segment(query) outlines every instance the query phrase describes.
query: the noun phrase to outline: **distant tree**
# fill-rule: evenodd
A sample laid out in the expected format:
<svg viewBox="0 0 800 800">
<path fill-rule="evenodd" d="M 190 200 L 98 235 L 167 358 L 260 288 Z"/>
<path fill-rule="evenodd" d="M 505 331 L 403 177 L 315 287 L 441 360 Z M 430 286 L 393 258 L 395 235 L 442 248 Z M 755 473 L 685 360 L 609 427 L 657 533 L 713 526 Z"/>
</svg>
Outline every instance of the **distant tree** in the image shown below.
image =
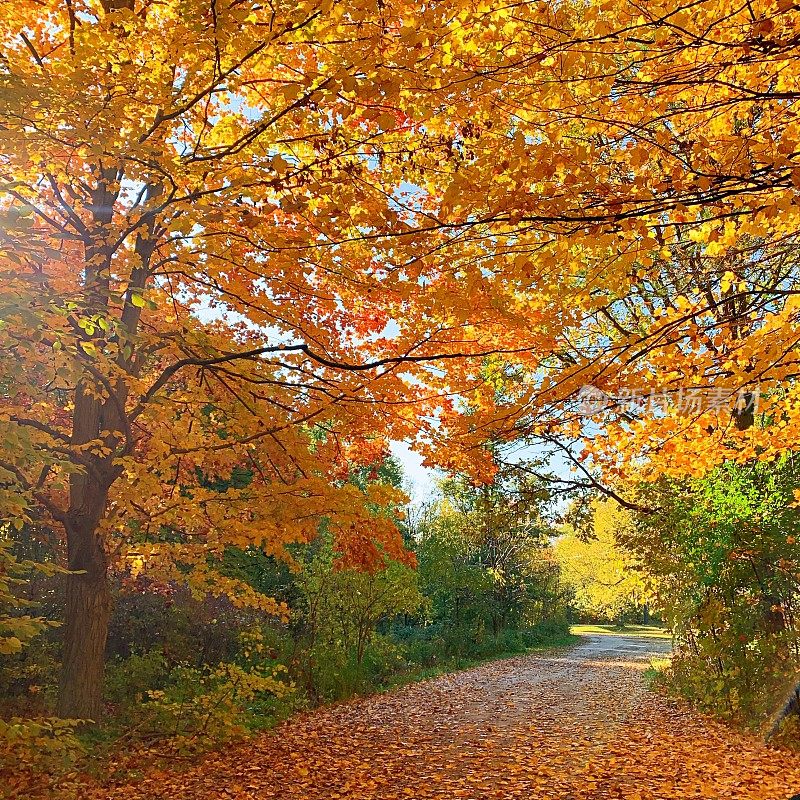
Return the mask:
<svg viewBox="0 0 800 800">
<path fill-rule="evenodd" d="M 419 558 L 421 579 L 426 592 L 433 598 L 435 613 L 458 624 L 473 624 L 482 618 L 495 635 L 505 628 L 529 624 L 555 610 L 558 605 L 558 568 L 552 559 L 549 544 L 550 528 L 541 515 L 549 495 L 541 482 L 517 469 L 504 467 L 499 469 L 492 482 L 477 484 L 463 477 L 448 478 L 440 484 L 441 499 L 423 525 L 415 548 Z"/>
<path fill-rule="evenodd" d="M 554 555 L 561 569 L 562 580 L 573 592 L 575 606 L 579 612 L 590 617 L 619 622 L 628 614 L 634 614 L 646 622 L 650 597 L 645 575 L 638 569 L 634 557 L 619 544 L 619 536 L 630 523 L 630 514 L 610 500 L 593 501 L 591 528 L 583 533 L 569 527 L 554 542 Z"/>
</svg>

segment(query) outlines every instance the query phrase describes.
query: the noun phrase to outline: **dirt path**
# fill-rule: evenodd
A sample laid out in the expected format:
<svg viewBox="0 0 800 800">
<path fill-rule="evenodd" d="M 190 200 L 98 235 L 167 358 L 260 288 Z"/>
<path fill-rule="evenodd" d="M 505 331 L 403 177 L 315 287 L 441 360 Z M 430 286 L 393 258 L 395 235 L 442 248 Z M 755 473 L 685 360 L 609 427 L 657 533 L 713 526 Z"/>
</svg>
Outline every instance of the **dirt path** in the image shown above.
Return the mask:
<svg viewBox="0 0 800 800">
<path fill-rule="evenodd" d="M 305 714 L 245 746 L 212 755 L 187 774 L 151 774 L 140 783 L 97 795 L 115 800 L 187 800 L 231 798 L 238 800 L 365 800 L 483 798 L 554 800 L 723 798 L 727 800 L 784 800 L 800 790 L 800 759 L 729 731 L 645 689 L 641 675 L 652 655 L 669 650 L 667 641 L 617 636 L 593 636 L 571 651 L 547 656 L 527 656 L 499 661 L 381 695 Z"/>
</svg>

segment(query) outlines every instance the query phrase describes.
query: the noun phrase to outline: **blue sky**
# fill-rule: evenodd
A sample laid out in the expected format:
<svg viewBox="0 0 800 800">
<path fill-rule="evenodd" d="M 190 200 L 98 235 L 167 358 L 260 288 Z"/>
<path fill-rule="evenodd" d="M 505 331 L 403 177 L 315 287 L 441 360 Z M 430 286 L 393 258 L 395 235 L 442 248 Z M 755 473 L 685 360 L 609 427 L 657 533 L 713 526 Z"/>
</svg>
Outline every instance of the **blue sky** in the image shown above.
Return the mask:
<svg viewBox="0 0 800 800">
<path fill-rule="evenodd" d="M 443 473 L 423 466 L 422 457 L 411 449 L 406 442 L 391 442 L 391 452 L 401 465 L 404 473 L 404 487 L 409 494 L 414 505 L 429 499 L 436 491 L 436 481 Z"/>
</svg>

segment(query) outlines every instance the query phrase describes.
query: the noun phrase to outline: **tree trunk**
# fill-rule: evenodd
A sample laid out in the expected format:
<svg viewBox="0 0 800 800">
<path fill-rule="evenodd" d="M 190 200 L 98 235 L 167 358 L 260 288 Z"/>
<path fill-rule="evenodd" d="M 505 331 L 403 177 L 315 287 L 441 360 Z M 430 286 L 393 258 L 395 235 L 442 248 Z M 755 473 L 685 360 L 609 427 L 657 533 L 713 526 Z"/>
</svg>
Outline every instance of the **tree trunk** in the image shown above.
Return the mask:
<svg viewBox="0 0 800 800">
<path fill-rule="evenodd" d="M 110 488 L 123 472 L 116 458 L 133 453 L 134 443 L 125 410 L 129 387 L 127 380 L 110 374 L 105 378 L 92 367 L 89 358 L 86 371 L 75 391 L 71 443 L 76 452 L 75 462 L 81 469 L 70 475 L 69 508 L 62 520 L 66 533 L 69 574 L 66 579 L 66 600 L 62 671 L 57 709 L 61 717 L 98 721 L 101 715 L 105 652 L 112 602 L 108 578 L 108 560 L 101 533 L 101 522 L 106 512 Z M 112 268 L 115 250 L 109 243 L 115 203 L 119 197 L 124 175 L 121 160 L 117 163 L 96 164 L 97 186 L 91 191 L 93 220 L 92 239 L 85 247 L 84 314 L 108 316 Z M 150 261 L 157 241 L 156 220 L 155 215 L 137 231 L 134 249 L 141 263 L 131 271 L 120 321 L 128 340 L 133 344 L 139 327 L 141 308 L 133 302 L 135 292 L 144 290 L 150 275 Z M 120 347 L 116 365 L 130 375 L 137 375 L 141 363 Z M 104 10 L 133 9 L 133 0 L 103 0 Z M 163 184 L 155 183 L 147 187 L 145 198 L 152 200 L 163 192 Z M 100 339 L 100 348 L 107 337 L 103 331 L 85 334 L 88 341 Z M 105 453 L 85 446 L 102 440 Z"/>
<path fill-rule="evenodd" d="M 95 571 L 67 576 L 63 662 L 59 696 L 57 709 L 59 716 L 66 718 L 98 721 L 101 716 L 101 709 L 106 641 L 112 605 L 105 567 L 97 575 Z"/>
<path fill-rule="evenodd" d="M 68 566 L 71 574 L 66 576 L 66 598 L 62 671 L 57 709 L 59 716 L 66 718 L 99 721 L 101 713 L 105 649 L 112 602 L 108 579 L 108 561 L 100 530 L 101 521 L 106 511 L 109 487 L 116 476 L 108 458 L 90 458 L 83 462 L 84 470 L 70 475 L 70 507 L 63 521 L 66 531 Z M 103 424 L 102 406 L 80 386 L 76 398 L 73 426 L 73 444 L 81 444 L 96 438 Z"/>
</svg>

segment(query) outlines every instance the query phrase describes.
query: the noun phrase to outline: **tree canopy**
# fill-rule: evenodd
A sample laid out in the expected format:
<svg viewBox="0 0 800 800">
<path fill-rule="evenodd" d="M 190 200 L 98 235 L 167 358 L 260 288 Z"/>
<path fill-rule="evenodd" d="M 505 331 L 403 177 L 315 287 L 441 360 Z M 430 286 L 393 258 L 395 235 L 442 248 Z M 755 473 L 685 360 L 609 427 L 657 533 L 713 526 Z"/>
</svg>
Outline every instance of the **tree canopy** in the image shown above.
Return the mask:
<svg viewBox="0 0 800 800">
<path fill-rule="evenodd" d="M 289 544 L 313 540 L 325 519 L 344 563 L 369 567 L 385 556 L 406 559 L 392 515 L 375 513 L 397 499 L 393 487 L 347 481 L 352 466 L 379 463 L 391 439 L 411 439 L 430 463 L 490 481 L 496 442 L 533 441 L 580 458 L 576 483 L 609 488 L 622 503 L 620 477 L 700 474 L 727 461 L 769 460 L 797 446 L 796 347 L 798 338 L 795 259 L 800 183 L 797 72 L 798 15 L 792 2 L 539 2 L 499 7 L 481 0 L 437 3 L 223 0 L 36 0 L 0 8 L 0 215 L 0 517 L 19 530 L 37 520 L 63 531 L 69 568 L 61 713 L 96 718 L 110 605 L 108 570 L 125 568 L 192 582 L 197 592 L 225 592 L 278 614 L 286 611 L 208 566 L 231 545 L 283 557 Z M 587 384 L 604 393 L 602 406 L 588 421 L 577 400 Z M 643 414 L 641 395 L 659 395 L 659 410 Z"/>
</svg>

